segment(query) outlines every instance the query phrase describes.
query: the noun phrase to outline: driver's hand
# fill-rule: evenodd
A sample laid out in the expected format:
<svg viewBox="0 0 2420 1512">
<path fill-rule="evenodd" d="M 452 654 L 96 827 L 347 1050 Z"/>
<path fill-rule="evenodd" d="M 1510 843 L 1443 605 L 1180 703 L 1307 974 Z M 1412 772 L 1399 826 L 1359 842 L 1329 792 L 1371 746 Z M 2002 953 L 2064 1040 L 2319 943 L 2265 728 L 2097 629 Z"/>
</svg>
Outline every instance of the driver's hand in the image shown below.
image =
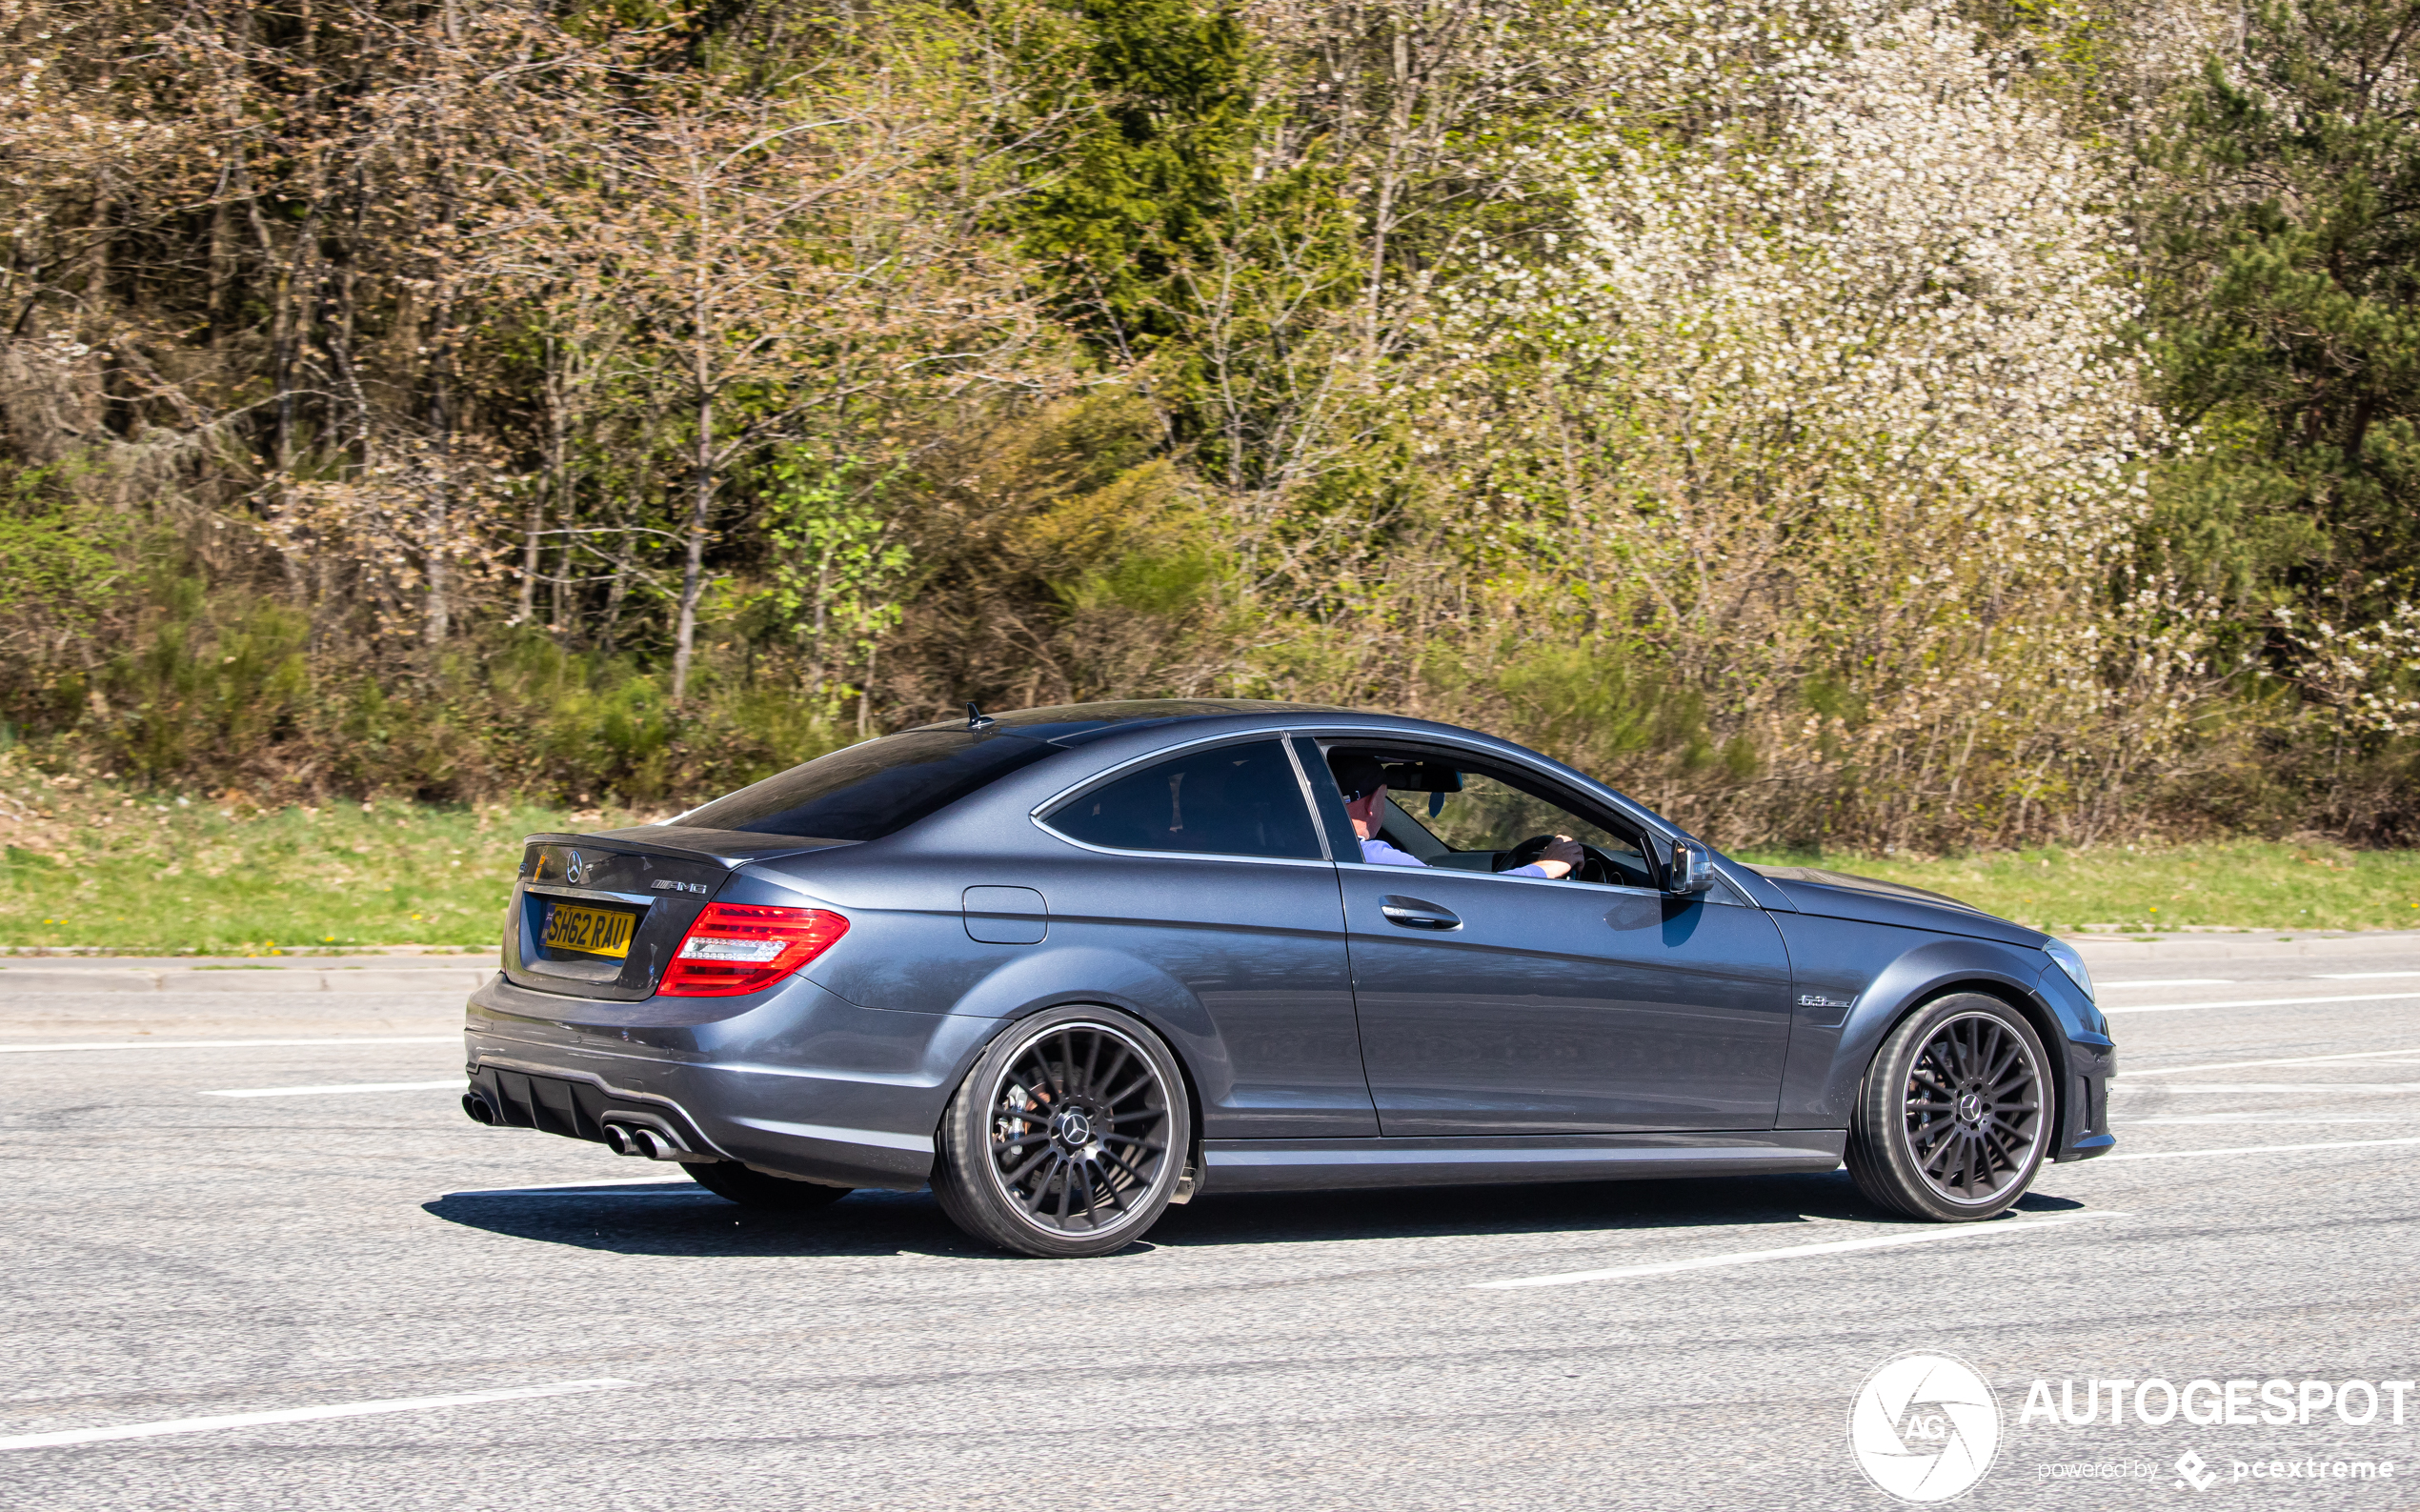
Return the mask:
<svg viewBox="0 0 2420 1512">
<path fill-rule="evenodd" d="M 1572 837 L 1558 834 L 1541 853 L 1538 863 L 1546 876 L 1553 878 L 1560 878 L 1569 875 L 1578 868 L 1583 857 L 1582 847 Z"/>
</svg>

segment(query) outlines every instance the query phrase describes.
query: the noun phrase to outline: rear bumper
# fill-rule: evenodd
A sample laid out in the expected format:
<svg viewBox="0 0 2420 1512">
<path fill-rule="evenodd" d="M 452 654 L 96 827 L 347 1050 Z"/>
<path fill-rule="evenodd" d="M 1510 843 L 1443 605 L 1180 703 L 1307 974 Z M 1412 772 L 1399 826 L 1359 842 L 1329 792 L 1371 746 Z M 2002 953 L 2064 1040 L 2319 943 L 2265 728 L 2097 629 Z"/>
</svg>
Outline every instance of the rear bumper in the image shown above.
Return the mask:
<svg viewBox="0 0 2420 1512">
<path fill-rule="evenodd" d="M 934 1135 L 951 1089 L 994 1022 L 986 1019 L 859 1008 L 799 978 L 749 998 L 605 1001 L 534 992 L 497 978 L 473 995 L 467 1012 L 466 1058 L 472 1092 L 492 1100 L 502 1123 L 602 1142 L 609 1122 L 667 1127 L 691 1153 L 832 1184 L 913 1190 L 928 1181 Z"/>
<path fill-rule="evenodd" d="M 483 1058 L 473 1065 L 463 1105 L 474 1119 L 493 1126 L 524 1128 L 614 1145 L 615 1128 L 625 1137 L 619 1143 L 631 1147 L 630 1136 L 643 1129 L 658 1133 L 662 1159 L 719 1161 L 729 1158 L 707 1140 L 684 1109 L 671 1100 L 611 1086 L 596 1077 L 572 1080 L 552 1067 L 513 1063 L 500 1058 Z"/>
</svg>

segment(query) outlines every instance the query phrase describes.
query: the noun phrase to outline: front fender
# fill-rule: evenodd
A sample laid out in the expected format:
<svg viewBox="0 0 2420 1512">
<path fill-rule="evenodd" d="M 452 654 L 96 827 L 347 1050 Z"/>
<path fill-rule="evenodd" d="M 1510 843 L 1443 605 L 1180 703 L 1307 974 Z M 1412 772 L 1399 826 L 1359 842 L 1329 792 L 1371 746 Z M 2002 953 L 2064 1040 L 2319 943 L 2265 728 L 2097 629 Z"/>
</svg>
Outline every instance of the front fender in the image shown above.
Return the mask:
<svg viewBox="0 0 2420 1512">
<path fill-rule="evenodd" d="M 1795 915 L 1772 915 L 1789 946 L 1798 1000 L 1777 1125 L 1787 1128 L 1845 1128 L 1864 1075 L 1881 1042 L 1907 1012 L 1947 990 L 1989 990 L 2028 1015 L 2052 1061 L 2048 1069 L 2054 1088 L 2067 1088 L 2071 1037 L 2085 1029 L 2066 1003 L 2054 1008 L 2038 989 L 2045 962 L 2039 952 L 1981 938 L 1945 936 L 1896 926 Z"/>
</svg>

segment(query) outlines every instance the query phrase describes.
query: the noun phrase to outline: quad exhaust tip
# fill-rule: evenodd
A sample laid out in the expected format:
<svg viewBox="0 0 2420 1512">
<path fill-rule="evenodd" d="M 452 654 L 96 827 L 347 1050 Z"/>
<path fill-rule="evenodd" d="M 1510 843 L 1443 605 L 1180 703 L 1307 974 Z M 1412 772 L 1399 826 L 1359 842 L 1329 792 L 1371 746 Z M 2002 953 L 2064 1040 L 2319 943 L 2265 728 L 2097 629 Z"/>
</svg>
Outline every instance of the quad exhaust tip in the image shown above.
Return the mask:
<svg viewBox="0 0 2420 1512">
<path fill-rule="evenodd" d="M 676 1161 L 696 1158 L 675 1132 L 653 1124 L 618 1120 L 603 1123 L 602 1140 L 617 1155 Z M 498 1127 L 506 1121 L 494 1102 L 481 1092 L 474 1090 L 466 1092 L 459 1100 L 466 1116 L 482 1126 Z"/>
<path fill-rule="evenodd" d="M 692 1154 L 677 1137 L 652 1125 L 615 1121 L 604 1124 L 604 1140 L 616 1154 L 645 1158 L 657 1160 L 677 1160 Z"/>
</svg>

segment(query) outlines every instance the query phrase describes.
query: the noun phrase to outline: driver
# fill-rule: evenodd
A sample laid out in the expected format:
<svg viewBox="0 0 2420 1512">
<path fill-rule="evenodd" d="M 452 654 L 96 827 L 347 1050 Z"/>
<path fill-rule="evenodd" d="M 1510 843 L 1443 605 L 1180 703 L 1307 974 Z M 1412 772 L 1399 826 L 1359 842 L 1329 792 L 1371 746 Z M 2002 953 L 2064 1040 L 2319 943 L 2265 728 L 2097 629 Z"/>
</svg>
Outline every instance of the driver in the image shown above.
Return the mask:
<svg viewBox="0 0 2420 1512">
<path fill-rule="evenodd" d="M 1363 860 L 1372 864 L 1423 868 L 1426 863 L 1380 837 L 1386 789 L 1383 766 L 1373 756 L 1357 753 L 1336 752 L 1329 755 L 1329 766 L 1346 801 L 1346 811 L 1359 839 Z M 1558 879 L 1569 876 L 1583 859 L 1582 848 L 1573 837 L 1557 834 L 1536 862 L 1500 874 Z"/>
</svg>

